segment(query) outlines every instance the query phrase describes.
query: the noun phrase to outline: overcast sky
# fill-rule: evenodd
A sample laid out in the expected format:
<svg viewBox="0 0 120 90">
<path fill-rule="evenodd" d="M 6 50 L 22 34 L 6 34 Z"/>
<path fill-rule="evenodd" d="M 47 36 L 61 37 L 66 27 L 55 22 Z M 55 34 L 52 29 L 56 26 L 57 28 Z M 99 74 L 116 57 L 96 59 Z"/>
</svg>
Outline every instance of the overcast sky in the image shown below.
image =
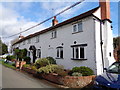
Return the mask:
<svg viewBox="0 0 120 90">
<path fill-rule="evenodd" d="M 21 27 L 21 31 L 22 31 L 32 26 L 37 24 L 42 21 L 52 16 L 69 6 L 73 4 L 77 1 L 80 1 L 78 0 L 74 0 L 74 2 L 71 0 L 64 2 L 65 0 L 46 0 L 26 0 L 26 2 L 21 0 L 4 0 L 4 2 L 1 1 L 0 4 L 0 36 L 5 37 L 15 34 L 19 32 Z M 98 0 L 92 0 L 92 2 L 89 1 L 91 0 L 86 0 L 86 1 L 80 4 L 64 13 L 57 17 L 58 21 L 61 22 L 68 19 L 78 15 L 89 10 L 94 8 L 98 6 L 99 5 Z M 113 21 L 112 26 L 113 24 L 113 35 L 114 37 L 118 35 L 118 0 L 114 0 L 115 2 L 112 0 L 111 1 L 111 20 Z M 51 20 L 35 28 L 30 30 L 30 31 L 23 33 L 21 34 L 25 36 L 26 36 L 32 33 L 34 33 L 38 31 L 43 30 L 43 29 L 51 26 Z M 9 38 L 4 38 L 3 41 L 4 42 L 6 43 L 11 41 L 14 38 L 19 37 L 17 36 Z"/>
</svg>

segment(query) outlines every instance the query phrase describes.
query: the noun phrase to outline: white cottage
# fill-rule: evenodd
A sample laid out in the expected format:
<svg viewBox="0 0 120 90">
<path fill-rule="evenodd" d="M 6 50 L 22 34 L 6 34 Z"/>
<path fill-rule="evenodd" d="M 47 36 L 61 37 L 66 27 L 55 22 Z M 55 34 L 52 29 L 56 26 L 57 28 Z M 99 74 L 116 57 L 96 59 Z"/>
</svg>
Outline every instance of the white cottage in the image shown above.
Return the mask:
<svg viewBox="0 0 120 90">
<path fill-rule="evenodd" d="M 100 6 L 89 11 L 72 18 L 60 23 L 57 21 L 55 16 L 52 22 L 53 24 L 54 25 L 41 31 L 28 36 L 22 39 L 21 39 L 12 45 L 12 48 L 17 48 L 22 49 L 26 48 L 28 51 L 28 56 L 30 56 L 32 60 L 31 61 L 31 62 L 35 62 L 36 58 L 34 57 L 37 56 L 37 58 L 41 58 L 50 56 L 56 59 L 57 64 L 59 65 L 63 65 L 66 69 L 70 69 L 76 66 L 86 66 L 91 68 L 97 75 L 102 73 L 104 68 L 108 67 L 112 63 L 114 62 L 113 53 L 113 41 L 111 25 L 110 14 L 110 4 L 108 1 L 110 0 L 104 0 L 105 2 L 100 2 Z"/>
</svg>

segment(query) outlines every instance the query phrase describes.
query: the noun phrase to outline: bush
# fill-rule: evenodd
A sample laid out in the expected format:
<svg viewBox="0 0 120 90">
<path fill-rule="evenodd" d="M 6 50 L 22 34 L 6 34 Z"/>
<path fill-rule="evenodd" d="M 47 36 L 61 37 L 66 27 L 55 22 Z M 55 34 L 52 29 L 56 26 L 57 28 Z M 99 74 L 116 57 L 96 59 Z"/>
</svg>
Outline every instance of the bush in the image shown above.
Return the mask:
<svg viewBox="0 0 120 90">
<path fill-rule="evenodd" d="M 49 64 L 51 65 L 48 65 L 44 67 L 39 68 L 38 71 L 40 73 L 47 73 L 45 74 L 52 73 L 56 73 L 56 72 L 64 69 L 60 66 L 53 64 Z"/>
<path fill-rule="evenodd" d="M 26 60 L 26 64 L 30 64 L 30 62 L 31 58 L 29 57 L 24 57 L 25 58 L 23 58 L 25 62 Z"/>
<path fill-rule="evenodd" d="M 12 61 L 10 60 L 15 59 L 15 56 L 13 55 L 8 55 L 6 58 L 6 59 Z"/>
<path fill-rule="evenodd" d="M 77 72 L 75 72 L 71 74 L 73 75 L 71 76 L 82 76 L 82 74 Z"/>
<path fill-rule="evenodd" d="M 88 76 L 93 75 L 93 70 L 87 67 L 83 66 L 79 67 L 74 67 L 72 70 L 72 72 L 77 72 L 82 74 L 82 76 Z"/>
<path fill-rule="evenodd" d="M 38 59 L 35 63 L 36 68 L 37 66 L 37 70 L 39 68 L 50 64 L 48 59 L 45 58 L 42 58 Z"/>
<path fill-rule="evenodd" d="M 56 64 L 56 60 L 52 57 L 46 57 L 46 59 L 48 59 L 50 64 Z"/>
<path fill-rule="evenodd" d="M 31 66 L 31 69 L 37 71 L 37 70 L 36 66 Z"/>
<path fill-rule="evenodd" d="M 23 67 L 26 68 L 30 68 L 31 67 L 30 64 L 24 64 Z"/>
</svg>

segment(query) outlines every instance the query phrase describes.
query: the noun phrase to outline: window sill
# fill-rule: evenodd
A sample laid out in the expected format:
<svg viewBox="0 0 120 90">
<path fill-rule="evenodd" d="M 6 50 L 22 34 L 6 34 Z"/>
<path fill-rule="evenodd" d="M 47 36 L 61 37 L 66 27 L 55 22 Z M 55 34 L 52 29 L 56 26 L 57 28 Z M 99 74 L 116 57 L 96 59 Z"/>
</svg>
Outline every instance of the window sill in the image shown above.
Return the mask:
<svg viewBox="0 0 120 90">
<path fill-rule="evenodd" d="M 53 37 L 50 39 L 55 39 L 57 37 Z"/>
<path fill-rule="evenodd" d="M 56 59 L 63 59 L 65 58 L 60 58 L 56 57 Z"/>
<path fill-rule="evenodd" d="M 79 32 L 75 32 L 71 33 L 74 34 L 79 33 L 84 31 L 77 31 Z"/>
<path fill-rule="evenodd" d="M 86 59 L 77 59 L 71 58 L 71 60 L 78 60 L 82 61 L 83 60 L 88 60 Z"/>
</svg>

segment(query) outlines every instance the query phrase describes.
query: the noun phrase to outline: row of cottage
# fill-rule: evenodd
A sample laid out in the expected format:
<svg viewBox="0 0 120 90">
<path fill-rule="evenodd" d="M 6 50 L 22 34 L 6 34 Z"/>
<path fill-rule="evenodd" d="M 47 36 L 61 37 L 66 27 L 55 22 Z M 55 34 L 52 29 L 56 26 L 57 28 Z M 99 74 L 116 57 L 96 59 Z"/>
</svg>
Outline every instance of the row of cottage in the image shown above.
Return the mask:
<svg viewBox="0 0 120 90">
<path fill-rule="evenodd" d="M 35 33 L 23 38 L 16 42 L 12 44 L 12 49 L 17 48 L 22 49 L 26 48 L 28 51 L 28 56 L 32 57 L 31 58 L 31 62 L 34 63 L 36 59 L 36 55 L 38 59 L 39 58 L 48 57 L 48 56 L 52 57 L 57 60 L 56 61 L 58 65 L 63 65 L 66 69 L 70 69 L 76 66 L 86 66 L 91 68 L 97 75 L 102 73 L 103 72 L 103 68 L 107 67 L 112 63 L 114 62 L 113 53 L 113 43 L 111 26 L 110 13 L 110 8 L 109 4 L 111 4 L 105 0 L 105 2 L 100 2 L 100 6 L 89 11 L 72 18 L 60 23 L 58 23 L 58 21 L 55 16 L 54 19 L 52 21 L 52 26 L 41 31 Z"/>
</svg>

